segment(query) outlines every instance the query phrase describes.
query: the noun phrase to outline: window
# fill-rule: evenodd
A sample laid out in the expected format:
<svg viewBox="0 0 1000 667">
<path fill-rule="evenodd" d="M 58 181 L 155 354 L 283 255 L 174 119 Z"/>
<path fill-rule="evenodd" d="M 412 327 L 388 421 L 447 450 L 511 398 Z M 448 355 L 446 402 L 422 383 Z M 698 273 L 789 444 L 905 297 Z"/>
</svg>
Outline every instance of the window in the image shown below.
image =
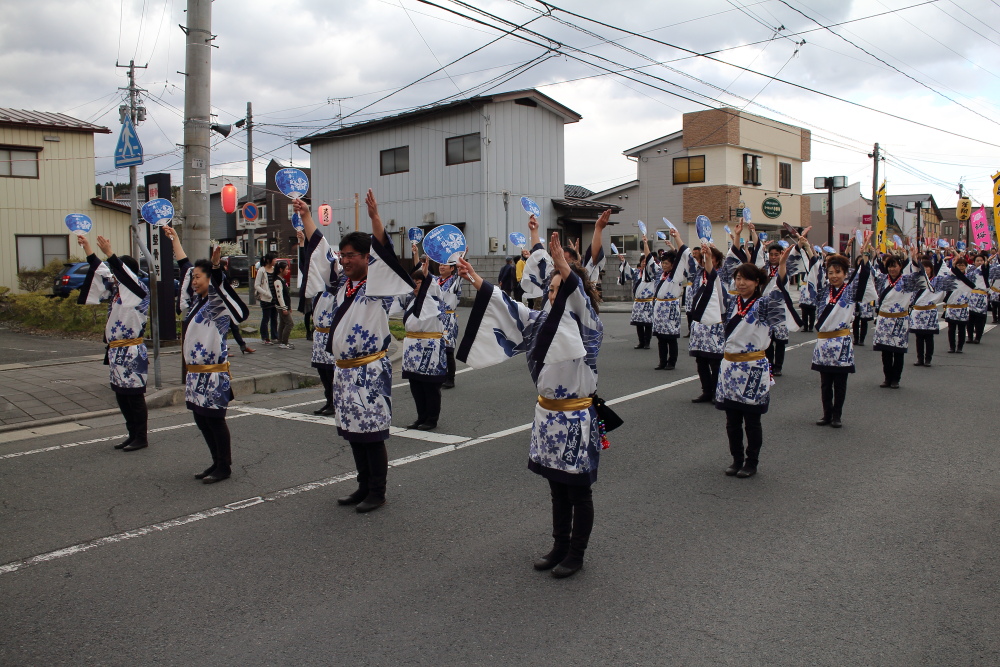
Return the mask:
<svg viewBox="0 0 1000 667">
<path fill-rule="evenodd" d="M 396 148 L 380 151 L 380 175 L 386 175 L 405 172 L 409 172 L 409 150 L 408 146 L 405 146 Z"/>
<path fill-rule="evenodd" d="M 49 261 L 56 259 L 64 260 L 68 259 L 68 239 L 67 235 L 49 236 L 38 236 L 16 235 L 18 271 L 42 269 Z"/>
<path fill-rule="evenodd" d="M 850 237 L 850 234 L 841 233 L 839 236 L 839 251 L 842 253 L 846 252 Z"/>
<path fill-rule="evenodd" d="M 38 153 L 41 149 L 30 147 L 0 147 L 0 177 L 38 178 Z"/>
<path fill-rule="evenodd" d="M 779 188 L 786 189 L 791 189 L 792 185 L 792 165 L 789 163 L 779 163 Z"/>
<path fill-rule="evenodd" d="M 760 173 L 760 169 L 761 157 L 750 154 L 744 154 L 743 185 L 752 185 L 761 186 Z"/>
<path fill-rule="evenodd" d="M 673 159 L 673 184 L 677 184 L 698 183 L 705 182 L 705 155 L 680 158 Z"/>
<path fill-rule="evenodd" d="M 480 133 L 475 133 L 446 139 L 446 165 L 452 165 L 470 162 L 479 161 L 481 153 L 480 149 L 481 145 Z"/>
<path fill-rule="evenodd" d="M 638 252 L 640 248 L 638 235 L 610 235 L 610 242 L 614 244 L 620 253 L 624 253 L 632 251 Z M 610 248 L 607 249 L 610 253 Z"/>
</svg>

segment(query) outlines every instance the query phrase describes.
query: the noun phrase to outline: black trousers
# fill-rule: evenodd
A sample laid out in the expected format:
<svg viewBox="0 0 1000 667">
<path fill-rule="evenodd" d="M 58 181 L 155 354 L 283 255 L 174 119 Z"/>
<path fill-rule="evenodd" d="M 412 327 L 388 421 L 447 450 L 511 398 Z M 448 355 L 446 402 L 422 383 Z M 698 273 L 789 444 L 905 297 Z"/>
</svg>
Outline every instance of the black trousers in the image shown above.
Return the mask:
<svg viewBox="0 0 1000 667">
<path fill-rule="evenodd" d="M 144 394 L 125 394 L 115 392 L 117 403 L 125 420 L 126 427 L 130 440 L 141 442 L 147 442 L 148 412 Z"/>
<path fill-rule="evenodd" d="M 277 323 L 277 306 L 270 304 L 262 304 L 261 337 L 263 341 L 274 340 L 278 340 Z"/>
<path fill-rule="evenodd" d="M 726 429 L 729 441 L 730 450 L 734 463 L 744 465 L 750 468 L 756 469 L 762 444 L 762 435 L 761 414 L 747 412 L 736 409 L 726 409 Z M 747 444 L 744 450 L 743 433 L 745 429 Z"/>
<path fill-rule="evenodd" d="M 855 345 L 864 345 L 865 338 L 868 330 L 868 320 L 863 319 L 858 315 L 856 315 L 853 324 L 853 332 Z"/>
<path fill-rule="evenodd" d="M 992 299 L 989 303 L 989 307 L 992 314 L 992 323 L 996 324 L 1000 322 L 1000 300 L 992 301 Z"/>
<path fill-rule="evenodd" d="M 703 395 L 714 397 L 721 363 L 721 359 L 714 359 L 702 357 L 696 357 L 696 364 Z"/>
<path fill-rule="evenodd" d="M 245 348 L 246 344 L 239 329 L 238 323 L 234 321 L 230 323 L 229 333 L 233 334 L 232 335 L 234 340 L 238 345 L 241 350 Z"/>
<path fill-rule="evenodd" d="M 821 397 L 824 418 L 834 418 L 839 420 L 842 416 L 842 412 L 846 397 L 848 374 L 844 373 L 821 372 Z"/>
<path fill-rule="evenodd" d="M 803 326 L 805 331 L 811 331 L 815 328 L 816 312 L 816 306 L 812 305 L 801 305 L 800 307 L 802 314 Z"/>
<path fill-rule="evenodd" d="M 437 424 L 441 407 L 441 383 L 410 378 L 409 383 L 412 395 L 416 404 L 417 416 L 417 422 L 424 424 Z"/>
<path fill-rule="evenodd" d="M 366 498 L 380 501 L 385 499 L 388 462 L 387 451 L 384 440 L 374 442 L 350 442 L 350 444 L 358 473 L 357 480 L 359 486 L 357 494 Z"/>
<path fill-rule="evenodd" d="M 967 322 L 955 321 L 948 321 L 948 334 L 949 346 L 951 351 L 961 351 L 964 347 L 966 335 Z M 956 344 L 956 336 L 957 338 L 957 347 Z"/>
<path fill-rule="evenodd" d="M 932 359 L 934 351 L 934 334 L 930 332 L 920 331 L 914 331 L 916 342 L 916 350 L 918 362 L 923 363 L 930 363 Z"/>
<path fill-rule="evenodd" d="M 657 334 L 658 343 L 659 365 L 661 367 L 675 366 L 677 361 L 678 351 L 677 337 Z"/>
<path fill-rule="evenodd" d="M 770 344 L 766 350 L 765 354 L 773 370 L 779 372 L 782 370 L 785 353 L 785 349 L 788 341 L 777 339 L 772 335 Z"/>
<path fill-rule="evenodd" d="M 335 368 L 318 366 L 317 371 L 324 389 L 324 395 L 328 406 L 331 406 L 333 401 L 333 383 Z"/>
<path fill-rule="evenodd" d="M 212 471 L 227 474 L 231 472 L 231 436 L 224 416 L 212 417 L 194 412 L 194 422 L 201 432 L 209 448 L 213 462 Z"/>
<path fill-rule="evenodd" d="M 899 351 L 881 350 L 884 378 L 887 383 L 899 383 L 902 375 L 905 353 Z"/>
<path fill-rule="evenodd" d="M 969 314 L 969 318 L 967 326 L 967 337 L 969 341 L 980 341 L 984 332 L 985 326 L 987 322 L 987 313 L 982 313 L 974 312 L 970 310 Z"/>
<path fill-rule="evenodd" d="M 594 520 L 594 509 L 592 497 L 592 489 L 590 485 L 578 485 L 561 483 L 549 479 L 552 507 L 553 537 L 554 543 L 552 555 L 556 557 L 561 556 L 582 561 L 583 556 L 589 542 Z"/>
<path fill-rule="evenodd" d="M 646 348 L 649 348 L 652 336 L 652 323 L 637 323 L 634 324 L 637 333 L 639 346 Z"/>
<path fill-rule="evenodd" d="M 454 384 L 456 369 L 455 352 L 454 348 L 446 347 L 445 349 L 446 353 L 447 369 L 447 382 Z"/>
</svg>

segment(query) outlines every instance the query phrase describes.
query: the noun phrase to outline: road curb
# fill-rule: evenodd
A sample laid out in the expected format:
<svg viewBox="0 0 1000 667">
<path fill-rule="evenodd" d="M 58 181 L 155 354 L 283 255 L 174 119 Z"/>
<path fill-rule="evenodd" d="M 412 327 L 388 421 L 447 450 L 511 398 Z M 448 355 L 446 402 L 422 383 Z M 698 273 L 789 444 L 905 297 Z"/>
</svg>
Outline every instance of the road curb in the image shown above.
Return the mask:
<svg viewBox="0 0 1000 667">
<path fill-rule="evenodd" d="M 314 386 L 320 383 L 315 374 L 304 374 L 293 371 L 279 371 L 248 376 L 237 376 L 232 379 L 233 392 L 236 397 L 258 394 L 267 394 Z M 84 421 L 89 419 L 120 414 L 117 408 L 100 410 L 4 425 L 0 425 L 0 433 L 4 433 L 75 421 Z M 158 409 L 183 404 L 185 387 L 170 387 L 146 395 L 147 409 Z M 403 345 L 397 341 L 393 341 L 396 349 L 389 357 L 390 362 L 399 361 L 403 355 Z"/>
</svg>

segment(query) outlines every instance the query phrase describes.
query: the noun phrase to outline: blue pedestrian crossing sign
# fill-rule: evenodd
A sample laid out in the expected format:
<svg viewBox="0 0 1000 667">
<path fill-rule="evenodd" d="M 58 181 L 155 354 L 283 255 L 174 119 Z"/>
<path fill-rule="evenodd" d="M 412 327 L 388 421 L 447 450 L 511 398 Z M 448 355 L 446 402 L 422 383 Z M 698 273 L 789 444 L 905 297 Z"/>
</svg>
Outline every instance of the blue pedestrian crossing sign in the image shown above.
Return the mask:
<svg viewBox="0 0 1000 667">
<path fill-rule="evenodd" d="M 114 154 L 116 168 L 135 166 L 143 164 L 143 150 L 130 117 L 126 115 Z"/>
</svg>

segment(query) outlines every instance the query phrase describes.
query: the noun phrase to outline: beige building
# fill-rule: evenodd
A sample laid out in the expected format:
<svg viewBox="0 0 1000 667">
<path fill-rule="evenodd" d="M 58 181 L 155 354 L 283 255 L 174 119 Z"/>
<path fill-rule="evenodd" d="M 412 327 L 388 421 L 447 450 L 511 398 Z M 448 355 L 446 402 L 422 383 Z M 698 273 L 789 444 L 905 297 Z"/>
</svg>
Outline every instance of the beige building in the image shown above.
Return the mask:
<svg viewBox="0 0 1000 667">
<path fill-rule="evenodd" d="M 723 226 L 737 223 L 742 206 L 749 209 L 752 221 L 759 231 L 776 232 L 784 222 L 796 227 L 809 225 L 810 216 L 809 199 L 802 196 L 802 163 L 810 159 L 811 134 L 808 130 L 730 108 L 684 114 L 681 130 L 627 150 L 624 154 L 636 162 L 638 179 L 594 194 L 591 198 L 622 205 L 625 210 L 611 219 L 623 223 L 614 233 L 629 250 L 633 250 L 638 219 L 646 222 L 649 238 L 655 238 L 654 230 L 666 229 L 661 219 L 666 216 L 680 231 L 688 244 L 697 241 L 694 225 L 696 216 L 705 215 L 713 222 L 715 242 L 725 248 Z"/>
<path fill-rule="evenodd" d="M 0 285 L 17 289 L 17 271 L 39 268 L 53 259 L 65 259 L 83 254 L 64 224 L 65 216 L 71 213 L 87 214 L 95 224 L 89 236 L 95 246 L 97 235 L 108 236 L 117 252 L 128 253 L 131 244 L 129 229 L 129 208 L 95 197 L 95 164 L 94 133 L 110 134 L 109 129 L 72 118 L 63 114 L 0 108 Z"/>
</svg>

